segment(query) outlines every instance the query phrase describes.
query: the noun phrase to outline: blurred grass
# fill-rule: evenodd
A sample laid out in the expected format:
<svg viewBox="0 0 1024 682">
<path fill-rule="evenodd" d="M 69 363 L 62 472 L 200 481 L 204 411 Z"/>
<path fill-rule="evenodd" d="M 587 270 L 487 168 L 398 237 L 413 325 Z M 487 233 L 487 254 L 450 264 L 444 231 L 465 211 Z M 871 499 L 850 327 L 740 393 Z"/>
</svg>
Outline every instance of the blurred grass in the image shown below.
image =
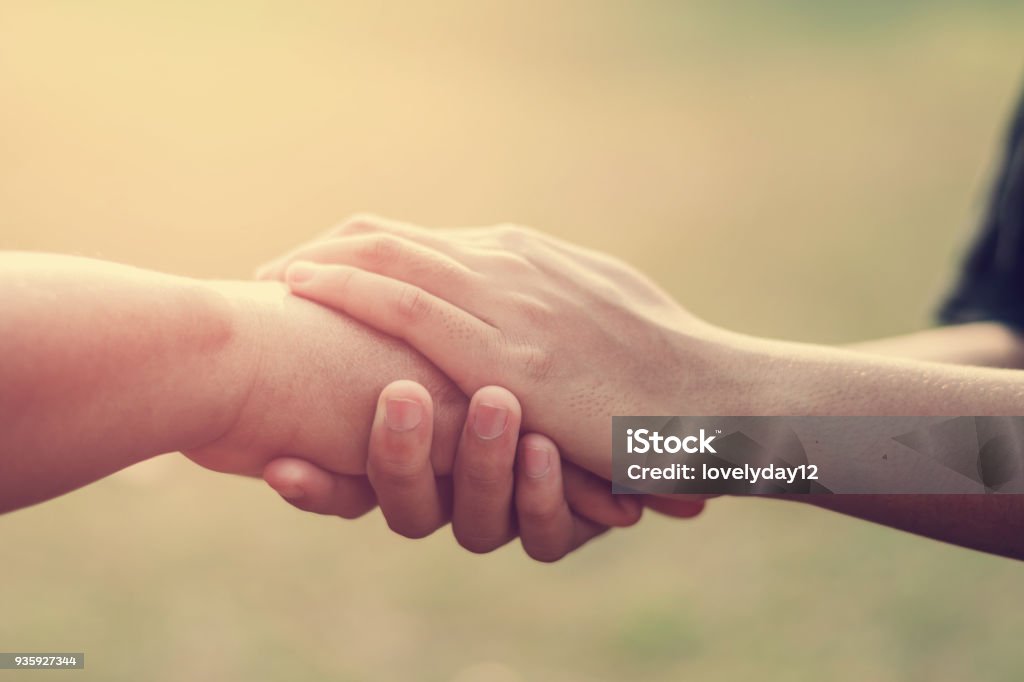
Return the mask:
<svg viewBox="0 0 1024 682">
<path fill-rule="evenodd" d="M 4 2 L 0 8 L 0 247 L 80 252 L 198 276 L 246 276 L 253 265 L 354 211 L 370 210 L 437 226 L 516 220 L 622 256 L 649 272 L 694 311 L 722 325 L 758 334 L 834 343 L 901 332 L 925 325 L 973 225 L 1006 117 L 1021 82 L 1020 5 L 1012 2 L 746 2 L 388 3 L 241 2 L 144 4 L 107 0 L 98 3 Z M 254 482 L 218 477 L 169 456 L 43 506 L 0 517 L 0 650 L 84 649 L 90 665 L 84 673 L 37 674 L 106 680 L 404 679 L 477 681 L 622 679 L 905 680 L 1020 679 L 1019 566 L 792 504 L 718 499 L 703 518 L 685 524 L 651 517 L 555 566 L 531 565 L 515 547 L 484 558 L 463 554 L 445 534 L 417 543 L 390 537 L 378 516 L 352 523 L 301 516 Z"/>
</svg>

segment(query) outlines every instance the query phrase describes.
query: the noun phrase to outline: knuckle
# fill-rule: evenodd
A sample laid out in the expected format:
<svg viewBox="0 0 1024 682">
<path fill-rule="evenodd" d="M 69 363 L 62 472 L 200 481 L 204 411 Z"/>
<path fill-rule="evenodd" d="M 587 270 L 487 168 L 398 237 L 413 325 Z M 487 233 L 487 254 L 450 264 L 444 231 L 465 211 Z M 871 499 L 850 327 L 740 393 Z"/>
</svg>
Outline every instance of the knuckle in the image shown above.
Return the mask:
<svg viewBox="0 0 1024 682">
<path fill-rule="evenodd" d="M 350 289 L 351 281 L 355 271 L 347 268 L 342 268 L 337 274 L 335 280 L 332 285 L 332 289 L 336 292 L 339 297 L 346 299 Z"/>
<path fill-rule="evenodd" d="M 524 225 L 513 223 L 505 223 L 498 226 L 498 232 L 502 238 L 511 243 L 521 243 L 530 240 L 536 236 L 536 231 Z"/>
<path fill-rule="evenodd" d="M 368 471 L 377 485 L 384 484 L 392 488 L 407 489 L 417 486 L 424 473 L 424 463 L 402 456 L 391 455 L 389 456 L 378 456 L 371 459 L 368 465 Z"/>
<path fill-rule="evenodd" d="M 381 234 L 373 236 L 363 251 L 364 258 L 374 265 L 384 265 L 395 261 L 401 254 L 403 250 L 402 245 L 398 239 L 391 235 Z"/>
<path fill-rule="evenodd" d="M 431 310 L 431 302 L 427 294 L 423 290 L 411 285 L 407 285 L 402 288 L 396 303 L 398 313 L 400 317 L 408 322 L 415 322 L 427 317 Z"/>
<path fill-rule="evenodd" d="M 532 296 L 519 296 L 516 300 L 513 306 L 513 310 L 517 317 L 522 318 L 524 323 L 525 328 L 548 328 L 554 320 L 554 312 L 551 306 Z"/>
<path fill-rule="evenodd" d="M 534 233 L 529 229 L 517 224 L 509 223 L 503 223 L 487 229 L 484 235 L 487 241 L 497 248 L 515 253 L 523 252 L 534 240 Z"/>
<path fill-rule="evenodd" d="M 384 221 L 381 217 L 371 213 L 357 213 L 345 219 L 342 223 L 335 231 L 336 234 L 345 235 L 363 234 L 382 230 Z"/>
<path fill-rule="evenodd" d="M 519 510 L 519 515 L 523 525 L 549 526 L 555 522 L 563 510 L 563 506 L 558 500 L 537 503 L 520 505 Z"/>
<path fill-rule="evenodd" d="M 423 274 L 434 280 L 441 281 L 467 281 L 467 269 L 447 259 L 441 258 L 432 258 L 425 261 L 422 265 Z"/>
<path fill-rule="evenodd" d="M 512 476 L 511 466 L 504 467 L 496 462 L 475 461 L 463 463 L 461 474 L 463 479 L 475 489 L 479 489 L 485 491 L 501 487 L 510 483 Z"/>
<path fill-rule="evenodd" d="M 525 376 L 533 380 L 542 380 L 552 377 L 555 365 L 554 353 L 546 349 L 533 346 L 526 346 L 518 349 L 515 353 L 515 362 L 522 370 Z"/>
<path fill-rule="evenodd" d="M 529 274 L 535 272 L 536 268 L 533 264 L 523 253 L 526 249 L 525 245 L 516 245 L 509 248 L 515 248 L 517 252 L 503 252 L 496 256 L 502 271 L 512 275 L 520 275 Z"/>
<path fill-rule="evenodd" d="M 377 472 L 392 481 L 397 482 L 414 482 L 424 475 L 424 462 L 408 456 L 395 454 L 397 455 L 378 457 Z"/>
<path fill-rule="evenodd" d="M 618 310 L 623 309 L 626 305 L 626 298 L 622 288 L 614 284 L 607 280 L 602 279 L 595 283 L 593 289 L 594 294 L 607 306 L 611 309 Z"/>
</svg>

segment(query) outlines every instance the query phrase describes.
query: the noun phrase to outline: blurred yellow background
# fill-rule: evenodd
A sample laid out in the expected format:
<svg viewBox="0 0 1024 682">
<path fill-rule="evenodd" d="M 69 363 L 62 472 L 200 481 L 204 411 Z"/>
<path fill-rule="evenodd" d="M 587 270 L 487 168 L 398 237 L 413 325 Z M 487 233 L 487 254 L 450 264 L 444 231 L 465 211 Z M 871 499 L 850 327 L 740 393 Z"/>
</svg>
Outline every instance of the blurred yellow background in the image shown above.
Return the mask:
<svg viewBox="0 0 1024 682">
<path fill-rule="evenodd" d="M 647 271 L 694 311 L 716 323 L 751 333 L 830 343 L 908 331 L 926 324 L 971 232 L 1020 79 L 1023 8 L 1016 2 L 836 2 L 469 2 L 71 2 L 0 2 L 0 248 L 71 252 L 198 276 L 247 277 L 255 265 L 355 211 L 372 211 L 434 226 L 519 221 L 621 256 Z M 302 516 L 257 482 L 213 475 L 174 455 L 150 462 L 59 500 L 0 518 L 0 650 L 85 650 L 87 671 L 33 674 L 40 679 L 153 680 L 410 680 L 474 682 L 609 680 L 1017 680 L 1024 670 L 1021 566 L 788 503 L 721 499 L 693 523 L 651 517 L 552 566 L 531 564 L 516 546 L 482 558 L 461 551 L 445 531 L 418 543 L 391 536 L 377 514 L 356 522 Z"/>
</svg>

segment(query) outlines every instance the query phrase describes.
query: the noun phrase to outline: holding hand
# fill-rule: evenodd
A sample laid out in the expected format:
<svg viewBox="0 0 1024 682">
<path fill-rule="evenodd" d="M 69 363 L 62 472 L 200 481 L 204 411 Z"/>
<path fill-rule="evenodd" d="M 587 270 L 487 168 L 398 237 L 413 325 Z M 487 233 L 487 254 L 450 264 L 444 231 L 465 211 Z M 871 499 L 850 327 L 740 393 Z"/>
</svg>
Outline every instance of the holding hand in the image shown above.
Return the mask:
<svg viewBox="0 0 1024 682">
<path fill-rule="evenodd" d="M 604 482 L 570 465 L 563 469 L 556 444 L 540 434 L 519 435 L 521 412 L 517 399 L 506 390 L 490 385 L 474 393 L 453 462 L 451 477 L 437 477 L 430 458 L 433 429 L 433 405 L 427 389 L 412 381 L 396 381 L 386 387 L 379 397 L 370 437 L 366 478 L 335 475 L 301 459 L 283 458 L 270 462 L 264 471 L 264 479 L 293 505 L 304 510 L 353 518 L 379 505 L 392 530 L 411 539 L 427 536 L 450 521 L 458 543 L 473 552 L 489 552 L 506 544 L 518 535 L 527 554 L 540 561 L 554 561 L 606 531 L 609 526 L 629 526 L 641 518 L 640 499 L 612 495 Z"/>
<path fill-rule="evenodd" d="M 617 414 L 726 414 L 736 412 L 721 399 L 727 392 L 706 390 L 722 333 L 683 310 L 650 280 L 620 261 L 519 227 L 431 231 L 377 218 L 350 221 L 334 234 L 299 249 L 264 270 L 262 277 L 284 277 L 294 294 L 331 307 L 417 348 L 468 395 L 488 383 L 506 386 L 524 401 L 527 427 L 555 436 L 567 458 L 604 477 L 611 477 L 611 416 Z"/>
</svg>

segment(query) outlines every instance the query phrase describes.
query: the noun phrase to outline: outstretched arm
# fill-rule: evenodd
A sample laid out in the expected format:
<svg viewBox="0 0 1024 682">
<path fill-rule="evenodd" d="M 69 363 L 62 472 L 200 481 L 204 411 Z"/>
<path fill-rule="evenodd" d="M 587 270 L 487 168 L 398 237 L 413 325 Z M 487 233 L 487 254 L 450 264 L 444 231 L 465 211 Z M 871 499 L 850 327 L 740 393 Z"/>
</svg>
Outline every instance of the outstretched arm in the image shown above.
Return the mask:
<svg viewBox="0 0 1024 682">
<path fill-rule="evenodd" d="M 433 445 L 439 471 L 447 471 L 465 408 L 465 397 L 428 363 L 396 342 L 289 295 L 281 284 L 199 281 L 85 258 L 29 253 L 3 253 L 0 262 L 0 512 L 59 495 L 143 459 L 165 452 L 188 449 L 202 464 L 218 470 L 258 475 L 267 461 L 281 454 L 302 456 L 336 473 L 362 474 L 375 398 L 385 384 L 400 377 L 424 382 L 434 395 L 437 423 Z"/>
</svg>

